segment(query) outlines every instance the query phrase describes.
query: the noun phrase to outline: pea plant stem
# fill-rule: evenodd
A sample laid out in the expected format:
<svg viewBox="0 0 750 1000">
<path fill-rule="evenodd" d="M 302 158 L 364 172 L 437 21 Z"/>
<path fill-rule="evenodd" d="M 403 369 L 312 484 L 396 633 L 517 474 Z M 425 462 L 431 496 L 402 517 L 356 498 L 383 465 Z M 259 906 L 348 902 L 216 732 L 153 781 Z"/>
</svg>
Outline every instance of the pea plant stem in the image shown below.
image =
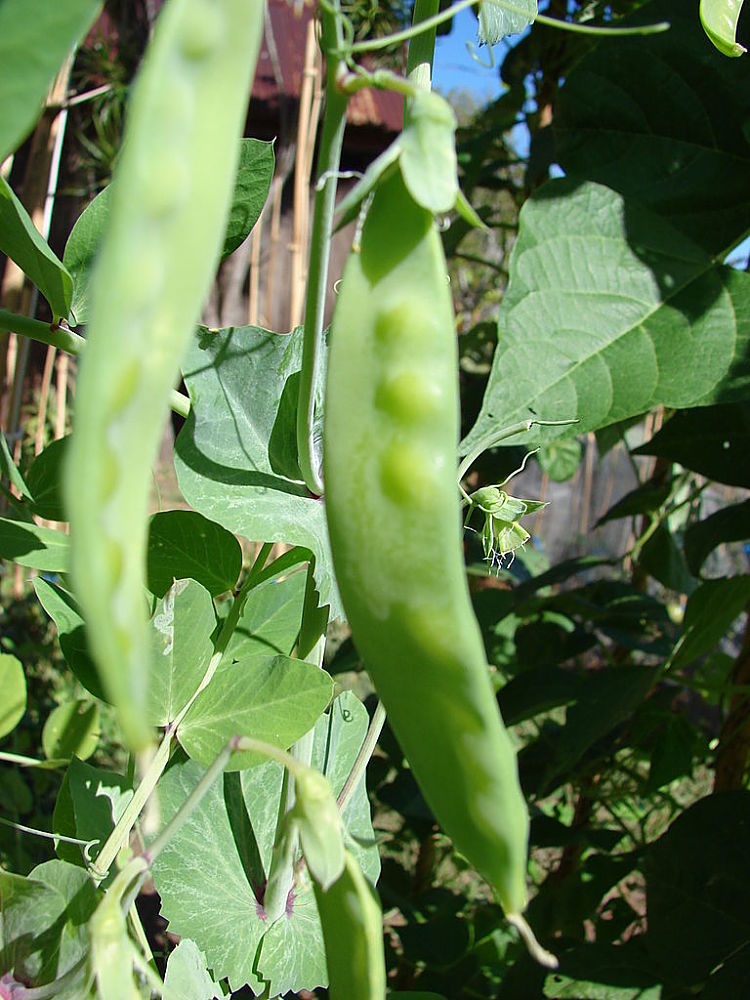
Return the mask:
<svg viewBox="0 0 750 1000">
<path fill-rule="evenodd" d="M 378 740 L 386 718 L 386 712 L 382 702 L 378 701 L 365 737 L 353 765 L 337 798 L 337 805 L 342 813 L 358 784 L 368 764 Z"/>
<path fill-rule="evenodd" d="M 44 344 L 58 348 L 75 357 L 80 357 L 86 348 L 86 339 L 65 326 L 53 323 L 48 323 L 0 309 L 0 329 L 10 331 Z M 175 390 L 170 395 L 169 404 L 172 411 L 186 418 L 190 409 L 190 398 Z"/>
<path fill-rule="evenodd" d="M 343 66 L 335 53 L 342 37 L 336 9 L 320 5 L 322 44 L 326 57 L 326 101 L 318 164 L 318 180 L 315 197 L 304 324 L 302 368 L 300 376 L 297 422 L 297 442 L 300 467 L 307 487 L 315 495 L 322 496 L 323 488 L 315 438 L 315 419 L 316 397 L 320 387 L 323 329 L 338 174 L 345 126 L 348 95 L 339 88 L 338 81 Z"/>
<path fill-rule="evenodd" d="M 145 772 L 142 779 L 126 809 L 105 843 L 90 870 L 96 884 L 100 884 L 106 877 L 116 857 L 127 840 L 134 825 L 169 761 L 173 738 L 173 730 L 168 729 Z"/>
</svg>

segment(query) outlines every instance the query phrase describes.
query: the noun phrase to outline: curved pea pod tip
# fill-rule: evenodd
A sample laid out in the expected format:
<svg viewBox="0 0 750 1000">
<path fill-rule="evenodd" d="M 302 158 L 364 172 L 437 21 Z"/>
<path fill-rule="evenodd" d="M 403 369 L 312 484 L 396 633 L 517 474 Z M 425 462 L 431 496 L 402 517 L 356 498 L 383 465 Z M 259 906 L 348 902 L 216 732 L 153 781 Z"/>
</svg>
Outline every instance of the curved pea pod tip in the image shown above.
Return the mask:
<svg viewBox="0 0 750 1000">
<path fill-rule="evenodd" d="M 744 0 L 701 0 L 699 11 L 701 23 L 708 37 L 717 49 L 723 54 L 730 57 L 739 57 L 747 51 L 746 47 L 737 41 L 737 27 Z"/>
</svg>

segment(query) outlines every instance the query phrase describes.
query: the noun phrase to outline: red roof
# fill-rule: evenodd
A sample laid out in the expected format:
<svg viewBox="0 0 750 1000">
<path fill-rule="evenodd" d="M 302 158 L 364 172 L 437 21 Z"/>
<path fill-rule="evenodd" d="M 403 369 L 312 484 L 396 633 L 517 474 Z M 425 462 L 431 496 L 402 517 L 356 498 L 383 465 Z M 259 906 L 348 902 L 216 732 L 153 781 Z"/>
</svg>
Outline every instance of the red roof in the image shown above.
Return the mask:
<svg viewBox="0 0 750 1000">
<path fill-rule="evenodd" d="M 307 0 L 301 8 L 289 0 L 269 0 L 269 12 L 272 31 L 277 53 L 283 93 L 288 97 L 298 98 L 301 88 L 307 29 L 308 25 L 314 14 L 314 6 Z M 347 111 L 347 119 L 350 125 L 380 127 L 395 133 L 401 131 L 403 114 L 403 95 L 387 91 L 368 89 L 357 92 L 350 98 Z M 264 38 L 252 92 L 252 98 L 273 106 L 278 102 L 279 87 L 275 78 L 266 38 Z"/>
</svg>

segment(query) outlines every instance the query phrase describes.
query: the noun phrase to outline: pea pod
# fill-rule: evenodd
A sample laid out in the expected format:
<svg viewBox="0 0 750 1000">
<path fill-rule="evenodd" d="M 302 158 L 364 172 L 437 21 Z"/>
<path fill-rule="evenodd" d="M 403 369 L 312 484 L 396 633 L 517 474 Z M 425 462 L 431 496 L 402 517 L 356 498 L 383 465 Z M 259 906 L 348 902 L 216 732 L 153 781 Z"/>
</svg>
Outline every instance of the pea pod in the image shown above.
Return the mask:
<svg viewBox="0 0 750 1000">
<path fill-rule="evenodd" d="M 124 144 L 112 186 L 110 224 L 94 276 L 88 344 L 78 380 L 75 410 L 76 427 L 67 467 L 66 492 L 72 535 L 72 573 L 105 691 L 118 707 L 126 741 L 135 748 L 149 740 L 145 719 L 148 638 L 144 597 L 146 517 L 152 467 L 167 414 L 167 401 L 218 261 L 237 163 L 249 91 L 262 32 L 264 4 L 258 0 L 169 0 L 161 13 L 133 93 Z"/>
<path fill-rule="evenodd" d="M 699 8 L 699 14 L 702 26 L 707 35 L 716 48 L 725 55 L 731 57 L 739 57 L 747 51 L 746 47 L 737 41 L 737 31 L 743 0 L 701 0 Z"/>
<path fill-rule="evenodd" d="M 384 1000 L 386 981 L 382 934 L 382 913 L 377 895 L 366 879 L 352 854 L 346 850 L 344 870 L 338 879 L 325 891 L 317 882 L 313 883 L 324 938 L 330 985 L 329 989 L 332 1000 Z"/>
<path fill-rule="evenodd" d="M 518 780 L 515 752 L 497 709 L 480 631 L 471 606 L 463 559 L 456 474 L 459 415 L 457 348 L 449 284 L 440 239 L 431 215 L 412 200 L 398 170 L 379 186 L 363 228 L 359 252 L 350 254 L 332 324 L 325 413 L 324 458 L 327 515 L 336 576 L 355 642 L 387 710 L 390 721 L 429 805 L 456 847 L 493 886 L 506 913 L 515 920 L 525 908 L 528 816 Z"/>
</svg>

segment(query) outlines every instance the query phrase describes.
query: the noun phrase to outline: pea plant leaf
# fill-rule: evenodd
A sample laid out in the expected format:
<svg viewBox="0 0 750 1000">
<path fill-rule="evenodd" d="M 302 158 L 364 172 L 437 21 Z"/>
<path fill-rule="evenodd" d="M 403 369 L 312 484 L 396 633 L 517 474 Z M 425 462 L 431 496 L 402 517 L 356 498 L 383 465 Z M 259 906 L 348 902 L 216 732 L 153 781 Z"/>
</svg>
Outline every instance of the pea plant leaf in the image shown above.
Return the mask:
<svg viewBox="0 0 750 1000">
<path fill-rule="evenodd" d="M 214 597 L 233 589 L 237 582 L 242 566 L 242 550 L 234 535 L 218 524 L 194 511 L 172 510 L 155 513 L 150 520 L 147 554 L 147 584 L 153 594 L 162 598 L 175 579 L 192 579 L 198 582 Z"/>
<path fill-rule="evenodd" d="M 26 475 L 26 483 L 31 496 L 31 508 L 37 517 L 57 521 L 67 521 L 63 506 L 61 480 L 62 467 L 67 449 L 68 436 L 50 443 L 34 460 Z"/>
<path fill-rule="evenodd" d="M 55 319 L 67 319 L 73 288 L 72 278 L 63 264 L 56 256 L 35 227 L 29 215 L 5 179 L 0 175 L 0 250 L 18 265 L 46 299 Z"/>
<path fill-rule="evenodd" d="M 273 143 L 247 138 L 241 140 L 239 164 L 221 257 L 222 261 L 241 244 L 255 225 L 265 202 L 273 175 L 274 163 Z M 89 204 L 77 220 L 67 240 L 63 256 L 63 262 L 74 281 L 70 310 L 72 322 L 79 324 L 88 322 L 90 305 L 89 294 L 92 269 L 108 224 L 110 207 L 110 186 L 106 186 Z"/>
<path fill-rule="evenodd" d="M 73 968 L 87 952 L 86 923 L 96 906 L 96 891 L 87 873 L 82 869 L 60 860 L 53 860 L 41 864 L 31 871 L 28 878 L 0 870 L 0 898 L 2 902 L 2 920 L 0 924 L 0 967 L 13 973 L 17 981 L 34 986 L 40 986 L 51 982 Z"/>
<path fill-rule="evenodd" d="M 71 594 L 62 587 L 37 576 L 33 582 L 34 588 L 41 605 L 56 625 L 61 650 L 68 665 L 82 685 L 92 694 L 101 700 L 106 700 L 96 669 L 88 650 L 85 625 L 77 604 Z"/>
<path fill-rule="evenodd" d="M 53 827 L 56 833 L 90 842 L 96 842 L 90 852 L 91 860 L 95 859 L 132 798 L 133 792 L 131 784 L 125 776 L 89 764 L 73 757 L 64 777 L 57 798 L 53 815 Z M 81 846 L 59 841 L 56 848 L 58 856 L 62 859 L 79 866 L 86 866 Z"/>
<path fill-rule="evenodd" d="M 715 264 L 707 253 L 657 216 L 602 185 L 565 179 L 544 184 L 521 210 L 519 235 L 510 263 L 510 281 L 499 311 L 500 337 L 480 414 L 460 450 L 465 454 L 496 430 L 534 416 L 547 420 L 576 419 L 575 435 L 633 416 L 660 404 L 675 408 L 734 401 L 744 396 L 750 376 L 750 276 Z M 512 440 L 560 436 L 561 428 L 539 428 Z"/>
<path fill-rule="evenodd" d="M 273 176 L 275 161 L 273 143 L 251 138 L 246 138 L 241 141 L 240 157 L 232 202 L 227 223 L 224 243 L 221 253 L 222 260 L 234 251 L 245 239 L 253 228 L 259 217 L 267 198 Z"/>
<path fill-rule="evenodd" d="M 90 305 L 89 292 L 91 271 L 109 219 L 110 199 L 111 190 L 108 185 L 90 202 L 78 218 L 67 240 L 63 254 L 63 262 L 73 279 L 73 289 L 70 307 L 70 319 L 73 324 L 87 323 Z"/>
<path fill-rule="evenodd" d="M 343 616 L 333 574 L 323 501 L 312 498 L 286 457 L 297 449 L 293 421 L 284 417 L 285 402 L 296 412 L 296 374 L 301 370 L 301 332 L 281 336 L 255 327 L 236 327 L 210 333 L 203 328 L 190 348 L 183 370 L 192 404 L 190 414 L 176 441 L 175 464 L 181 491 L 193 508 L 233 532 L 251 539 L 283 542 L 308 548 L 315 557 L 315 576 L 322 603 L 331 605 L 332 618 Z"/>
<path fill-rule="evenodd" d="M 301 624 L 305 584 L 305 573 L 296 573 L 279 582 L 271 580 L 264 582 L 253 591 L 244 608 L 227 646 L 224 658 L 235 661 L 257 654 L 275 654 L 290 655 L 297 639 Z"/>
<path fill-rule="evenodd" d="M 69 537 L 61 531 L 29 522 L 0 517 L 0 557 L 26 567 L 48 573 L 66 573 L 69 566 Z"/>
<path fill-rule="evenodd" d="M 4 0 L 0 7 L 0 65 L 4 66 L 0 86 L 0 106 L 3 110 L 0 126 L 0 162 L 26 138 L 40 114 L 49 84 L 70 51 L 83 36 L 92 22 L 100 6 L 100 0 L 72 0 L 51 4 L 44 0 Z"/>
<path fill-rule="evenodd" d="M 22 664 L 14 655 L 0 653 L 0 689 L 3 693 L 0 709 L 0 738 L 5 736 L 13 730 L 26 712 L 27 696 L 26 682 Z"/>
<path fill-rule="evenodd" d="M 151 619 L 152 652 L 149 675 L 147 711 L 150 725 L 164 726 L 173 720 L 197 689 L 205 674 L 214 651 L 211 637 L 217 624 L 213 602 L 207 590 L 194 580 L 184 579 L 176 581 L 159 602 Z"/>
<path fill-rule="evenodd" d="M 521 33 L 535 20 L 538 12 L 537 0 L 512 0 L 501 5 L 490 0 L 486 0 L 479 5 L 478 26 L 478 35 L 480 44 L 494 45 L 507 35 Z"/>
<path fill-rule="evenodd" d="M 269 742 L 286 749 L 309 730 L 330 700 L 332 693 L 332 683 L 329 675 L 312 664 L 280 655 L 259 654 L 234 662 L 226 657 L 219 666 L 210 683 L 199 695 L 177 731 L 179 741 L 189 756 L 208 766 L 232 735 L 245 735 Z M 257 764 L 260 758 L 254 753 L 239 753 L 234 756 L 227 767 L 231 770 Z"/>
<path fill-rule="evenodd" d="M 286 913 L 270 928 L 265 925 L 262 898 L 271 859 L 282 789 L 283 769 L 274 761 L 238 773 L 226 773 L 222 782 L 216 783 L 154 864 L 154 878 L 171 931 L 194 940 L 218 980 L 228 975 L 233 991 L 247 983 L 260 994 L 263 981 L 271 983 L 270 997 L 326 983 L 325 950 L 310 883 L 304 883 L 290 895 Z M 368 723 L 367 710 L 349 691 L 335 700 L 330 711 L 316 721 L 312 765 L 323 766 L 335 793 L 339 793 L 364 738 Z M 369 805 L 363 779 L 343 812 L 344 827 L 353 841 L 353 852 L 369 880 L 374 881 L 380 869 L 370 818 Z M 172 766 L 157 785 L 163 823 L 171 818 L 205 772 L 196 761 L 186 761 Z M 186 869 L 184 858 L 192 858 Z"/>
<path fill-rule="evenodd" d="M 205 958 L 193 941 L 184 937 L 169 955 L 164 982 L 166 989 L 182 1000 L 222 1000 L 224 994 L 207 970 Z"/>
<path fill-rule="evenodd" d="M 84 760 L 91 756 L 98 745 L 100 734 L 99 708 L 96 703 L 84 700 L 69 700 L 55 707 L 46 720 L 42 734 L 42 746 L 46 757 L 51 760 L 69 760 L 74 754 L 79 760 Z"/>
</svg>

